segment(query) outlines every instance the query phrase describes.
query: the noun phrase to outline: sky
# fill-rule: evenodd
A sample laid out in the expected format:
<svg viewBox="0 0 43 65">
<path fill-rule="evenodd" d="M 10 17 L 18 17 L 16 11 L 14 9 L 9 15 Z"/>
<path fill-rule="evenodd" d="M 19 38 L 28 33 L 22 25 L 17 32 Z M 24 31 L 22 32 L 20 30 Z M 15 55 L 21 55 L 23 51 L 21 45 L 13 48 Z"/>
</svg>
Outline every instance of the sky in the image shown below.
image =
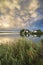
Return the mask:
<svg viewBox="0 0 43 65">
<path fill-rule="evenodd" d="M 4 1 L 0 0 L 0 31 L 5 30 L 14 30 L 18 29 L 16 30 L 24 28 L 32 30 L 39 29 L 43 30 L 43 0 L 2 0 Z"/>
</svg>

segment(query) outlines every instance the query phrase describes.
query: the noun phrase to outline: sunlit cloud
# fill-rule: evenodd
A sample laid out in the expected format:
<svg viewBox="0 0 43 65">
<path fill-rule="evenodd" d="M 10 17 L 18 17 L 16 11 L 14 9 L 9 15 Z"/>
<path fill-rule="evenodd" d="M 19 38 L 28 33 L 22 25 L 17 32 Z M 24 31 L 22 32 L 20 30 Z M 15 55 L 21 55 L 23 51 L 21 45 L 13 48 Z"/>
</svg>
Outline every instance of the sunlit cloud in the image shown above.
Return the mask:
<svg viewBox="0 0 43 65">
<path fill-rule="evenodd" d="M 31 16 L 31 18 L 37 18 L 39 16 L 37 12 L 36 11 L 38 7 L 39 9 L 40 4 L 39 6 L 39 1 L 37 0 L 32 0 L 29 6 L 29 12 Z"/>
<path fill-rule="evenodd" d="M 38 8 L 39 4 L 38 5 L 38 0 L 31 0 L 29 7 L 29 8 L 30 11 L 34 11 Z"/>
<path fill-rule="evenodd" d="M 9 1 L 11 0 L 6 0 L 6 1 L 1 3 L 0 6 L 0 30 L 2 28 L 6 29 L 9 28 L 7 29 L 17 28 L 21 28 L 30 27 L 32 23 L 37 21 L 38 20 L 43 18 L 43 17 L 40 13 L 39 11 L 36 11 L 41 7 L 43 6 L 41 5 L 39 0 L 15 0 Z M 43 9 L 41 9 L 41 13 L 43 10 Z"/>
</svg>

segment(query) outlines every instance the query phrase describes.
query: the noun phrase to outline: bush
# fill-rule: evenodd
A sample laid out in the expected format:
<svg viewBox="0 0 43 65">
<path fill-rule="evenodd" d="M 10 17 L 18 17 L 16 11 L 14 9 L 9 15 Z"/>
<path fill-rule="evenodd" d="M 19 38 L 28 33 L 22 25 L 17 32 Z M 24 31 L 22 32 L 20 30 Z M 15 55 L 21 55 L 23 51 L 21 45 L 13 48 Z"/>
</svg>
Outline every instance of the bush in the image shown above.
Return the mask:
<svg viewBox="0 0 43 65">
<path fill-rule="evenodd" d="M 16 43 L 17 44 L 12 43 L 11 45 L 3 44 L 0 45 L 0 65 L 36 65 L 40 64 L 39 61 L 40 63 L 40 59 L 38 53 L 39 53 L 40 45 L 35 44 L 33 47 L 33 43 L 30 41 L 24 38 L 22 39 L 23 38 L 19 39 Z"/>
</svg>

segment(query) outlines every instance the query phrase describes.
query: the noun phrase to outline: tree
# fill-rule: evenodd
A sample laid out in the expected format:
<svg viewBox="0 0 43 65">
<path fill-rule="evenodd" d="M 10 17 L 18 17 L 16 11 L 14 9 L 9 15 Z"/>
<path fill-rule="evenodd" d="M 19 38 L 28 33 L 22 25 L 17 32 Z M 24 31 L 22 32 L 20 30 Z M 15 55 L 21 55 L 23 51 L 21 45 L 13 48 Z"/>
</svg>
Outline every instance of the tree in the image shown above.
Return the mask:
<svg viewBox="0 0 43 65">
<path fill-rule="evenodd" d="M 30 31 L 27 29 L 24 29 L 20 30 L 20 35 L 23 36 L 29 36 L 30 35 Z"/>
<path fill-rule="evenodd" d="M 42 32 L 39 28 L 37 31 L 36 29 L 37 33 L 41 33 Z"/>
<path fill-rule="evenodd" d="M 25 29 L 21 29 L 23 30 L 20 30 L 20 34 L 21 36 L 25 36 Z"/>
<path fill-rule="evenodd" d="M 27 28 L 25 31 L 25 36 L 29 35 L 28 36 L 30 35 L 30 32 Z"/>
</svg>

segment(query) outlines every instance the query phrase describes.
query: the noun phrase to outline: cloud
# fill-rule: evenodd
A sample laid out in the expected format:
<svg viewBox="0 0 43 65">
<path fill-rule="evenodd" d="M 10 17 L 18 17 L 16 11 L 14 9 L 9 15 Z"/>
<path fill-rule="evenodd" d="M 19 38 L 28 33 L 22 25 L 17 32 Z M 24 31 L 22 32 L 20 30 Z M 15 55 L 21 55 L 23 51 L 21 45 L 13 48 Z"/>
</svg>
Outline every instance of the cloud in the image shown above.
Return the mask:
<svg viewBox="0 0 43 65">
<path fill-rule="evenodd" d="M 6 24 L 9 28 L 23 28 L 25 27 L 27 28 L 30 27 L 33 22 L 36 22 L 38 20 L 42 19 L 43 18 L 43 15 L 41 13 L 43 11 L 43 7 L 42 6 L 43 4 L 41 4 L 42 3 L 41 0 L 7 0 L 5 2 L 1 3 L 1 5 L 0 5 L 0 28 L 5 28 L 5 25 L 4 24 Z M 2 27 L 3 24 L 3 27 Z M 41 10 L 39 11 L 39 10 Z M 3 23 L 4 23 L 4 24 Z"/>
</svg>

